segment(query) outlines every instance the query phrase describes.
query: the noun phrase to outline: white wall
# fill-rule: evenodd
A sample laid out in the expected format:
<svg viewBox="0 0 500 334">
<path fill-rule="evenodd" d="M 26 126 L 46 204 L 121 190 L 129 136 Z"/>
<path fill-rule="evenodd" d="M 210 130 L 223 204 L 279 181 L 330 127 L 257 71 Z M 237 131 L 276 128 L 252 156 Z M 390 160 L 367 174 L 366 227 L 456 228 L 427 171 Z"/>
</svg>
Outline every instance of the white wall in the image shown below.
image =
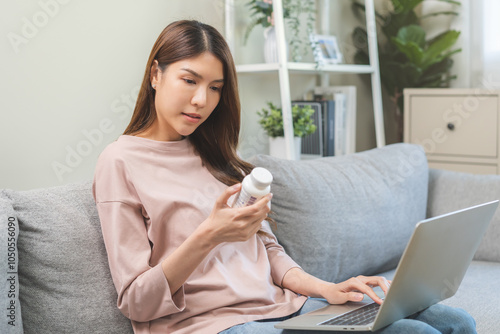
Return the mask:
<svg viewBox="0 0 500 334">
<path fill-rule="evenodd" d="M 4 1 L 0 3 L 0 93 L 0 187 L 19 190 L 58 185 L 92 178 L 97 157 L 104 147 L 117 138 L 128 124 L 150 50 L 159 33 L 170 22 L 180 19 L 197 19 L 224 31 L 224 0 L 113 0 L 109 1 L 37 0 L 33 1 Z M 267 137 L 261 131 L 256 113 L 268 101 L 279 102 L 279 87 L 276 73 L 262 76 L 240 75 L 240 94 L 243 108 L 241 153 L 246 157 L 259 153 L 268 153 Z M 358 152 L 375 146 L 369 81 L 353 75 L 337 78 L 335 84 L 358 84 Z M 262 30 L 254 29 L 247 46 L 237 45 L 235 56 L 237 62 L 263 61 L 262 50 Z M 340 8 L 333 6 L 332 11 L 346 24 L 339 24 L 334 32 L 348 39 L 353 27 L 360 24 L 351 17 L 344 19 L 350 11 L 349 0 Z M 292 75 L 292 98 L 301 98 L 304 91 L 315 86 L 314 76 Z M 248 14 L 241 13 L 236 20 L 239 37 L 248 21 Z M 245 0 L 235 0 L 240 6 Z"/>
<path fill-rule="evenodd" d="M 56 185 L 92 178 L 97 157 L 104 147 L 122 133 L 129 120 L 137 92 L 152 45 L 163 28 L 172 21 L 185 18 L 201 20 L 214 26 L 223 32 L 223 0 L 209 1 L 181 0 L 150 0 L 146 1 L 126 0 L 103 1 L 38 0 L 34 1 L 2 1 L 0 5 L 0 90 L 1 94 L 0 103 L 0 188 L 10 188 L 19 190 Z"/>
</svg>

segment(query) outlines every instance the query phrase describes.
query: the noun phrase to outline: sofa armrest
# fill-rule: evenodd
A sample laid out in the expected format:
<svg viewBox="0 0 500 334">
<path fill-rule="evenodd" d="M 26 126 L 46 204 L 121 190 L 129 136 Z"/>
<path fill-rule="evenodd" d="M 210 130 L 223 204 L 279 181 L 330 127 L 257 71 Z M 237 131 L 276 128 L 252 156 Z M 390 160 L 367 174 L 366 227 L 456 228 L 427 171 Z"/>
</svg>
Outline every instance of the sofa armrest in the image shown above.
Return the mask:
<svg viewBox="0 0 500 334">
<path fill-rule="evenodd" d="M 92 180 L 83 182 L 25 191 L 0 190 L 0 216 L 4 222 L 17 220 L 19 228 L 17 243 L 18 251 L 18 268 L 20 308 L 17 308 L 17 319 L 22 322 L 21 332 L 42 334 L 63 333 L 123 334 L 133 332 L 130 321 L 116 308 L 117 294 L 112 281 L 98 215 L 91 190 Z M 18 333 L 4 330 L 2 325 L 8 323 L 4 319 L 0 329 L 0 333 Z M 0 255 L 7 259 L 6 252 L 8 247 L 2 247 Z M 4 270 L 8 267 L 4 265 L 0 269 Z M 6 292 L 1 298 L 8 297 Z"/>
<path fill-rule="evenodd" d="M 500 175 L 480 175 L 443 170 L 433 169 L 429 169 L 429 177 L 427 217 L 432 217 L 486 202 L 500 199 Z M 500 262 L 500 210 L 497 210 L 475 255 L 474 259 L 476 260 Z"/>
</svg>

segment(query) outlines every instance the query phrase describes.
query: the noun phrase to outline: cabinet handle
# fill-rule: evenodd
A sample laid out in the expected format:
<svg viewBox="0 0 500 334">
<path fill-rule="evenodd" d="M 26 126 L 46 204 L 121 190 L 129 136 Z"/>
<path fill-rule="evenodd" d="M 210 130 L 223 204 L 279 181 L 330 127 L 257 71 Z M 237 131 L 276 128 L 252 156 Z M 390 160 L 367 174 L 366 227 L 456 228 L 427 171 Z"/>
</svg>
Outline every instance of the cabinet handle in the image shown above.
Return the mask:
<svg viewBox="0 0 500 334">
<path fill-rule="evenodd" d="M 448 123 L 447 126 L 448 129 L 452 131 L 455 129 L 455 125 L 452 123 Z"/>
</svg>

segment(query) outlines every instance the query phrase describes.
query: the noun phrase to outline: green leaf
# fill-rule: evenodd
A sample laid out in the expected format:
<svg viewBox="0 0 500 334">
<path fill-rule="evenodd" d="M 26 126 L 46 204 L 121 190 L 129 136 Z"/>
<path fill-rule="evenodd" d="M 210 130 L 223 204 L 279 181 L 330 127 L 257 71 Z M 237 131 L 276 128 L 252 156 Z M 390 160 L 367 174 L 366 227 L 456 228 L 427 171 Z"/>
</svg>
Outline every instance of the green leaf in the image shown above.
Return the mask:
<svg viewBox="0 0 500 334">
<path fill-rule="evenodd" d="M 407 87 L 415 87 L 416 82 L 418 82 L 422 72 L 420 68 L 409 62 L 403 63 L 392 61 L 382 60 L 380 64 L 381 68 L 381 80 L 390 97 L 394 97 L 398 93 Z"/>
<path fill-rule="evenodd" d="M 397 38 L 392 38 L 391 40 L 397 47 L 402 53 L 404 53 L 410 62 L 416 64 L 418 67 L 422 63 L 424 55 L 424 51 L 419 45 L 414 42 L 410 41 L 411 42 L 405 42 Z"/>
<path fill-rule="evenodd" d="M 439 1 L 452 4 L 457 5 L 461 5 L 461 2 L 460 1 L 450 0 L 437 0 Z"/>
<path fill-rule="evenodd" d="M 413 42 L 417 44 L 420 48 L 424 48 L 425 47 L 426 39 L 426 34 L 423 28 L 419 26 L 415 25 L 410 25 L 406 27 L 403 27 L 398 31 L 397 38 L 403 42 L 404 43 Z"/>
<path fill-rule="evenodd" d="M 410 63 L 400 64 L 394 68 L 395 74 L 398 79 L 399 84 L 397 85 L 401 88 L 401 92 L 403 88 L 410 87 L 414 86 L 419 80 L 422 74 L 422 70 L 414 64 Z"/>
<path fill-rule="evenodd" d="M 433 40 L 433 41 L 428 47 L 425 51 L 422 61 L 422 66 L 424 69 L 428 67 L 437 62 L 441 61 L 444 58 L 439 56 L 443 54 L 443 53 L 451 47 L 457 40 L 460 34 L 460 32 L 454 30 L 450 30 L 440 35 L 439 38 Z"/>
<path fill-rule="evenodd" d="M 272 4 L 267 3 L 263 1 L 256 1 L 255 3 L 255 7 L 262 11 L 271 10 L 272 12 Z"/>
<path fill-rule="evenodd" d="M 458 12 L 452 11 L 440 11 L 442 12 L 437 12 L 431 13 L 424 15 L 420 16 L 420 20 L 426 19 L 432 17 L 443 15 L 451 15 L 458 16 L 459 14 Z"/>
<path fill-rule="evenodd" d="M 415 12 L 411 11 L 406 13 L 402 12 L 398 12 L 392 13 L 387 16 L 385 24 L 382 27 L 382 31 L 388 39 L 397 35 L 400 29 L 403 27 L 414 24 L 418 24 L 418 18 Z"/>
<path fill-rule="evenodd" d="M 356 27 L 358 28 L 355 28 L 351 36 L 354 45 L 358 50 L 362 50 L 367 53 L 368 51 L 368 39 L 366 30 L 360 27 Z"/>
<path fill-rule="evenodd" d="M 393 8 L 394 6 L 394 11 L 397 13 L 407 13 L 413 10 L 416 6 L 420 4 L 423 0 L 392 0 Z"/>
<path fill-rule="evenodd" d="M 453 64 L 453 60 L 449 58 L 446 58 L 441 61 L 433 65 L 426 69 L 420 78 L 419 82 L 416 84 L 420 87 L 434 87 L 436 81 L 443 81 L 443 78 L 448 77 L 448 74 Z"/>
</svg>

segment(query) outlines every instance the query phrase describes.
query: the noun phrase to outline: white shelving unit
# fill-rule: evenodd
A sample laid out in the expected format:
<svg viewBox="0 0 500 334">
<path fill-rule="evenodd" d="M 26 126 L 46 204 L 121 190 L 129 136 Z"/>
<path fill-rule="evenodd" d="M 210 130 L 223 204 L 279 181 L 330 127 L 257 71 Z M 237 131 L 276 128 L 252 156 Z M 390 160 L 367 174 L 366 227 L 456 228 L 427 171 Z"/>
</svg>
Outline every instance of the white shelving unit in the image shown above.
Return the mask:
<svg viewBox="0 0 500 334">
<path fill-rule="evenodd" d="M 293 145 L 293 127 L 291 110 L 292 110 L 291 102 L 289 73 L 298 73 L 322 75 L 323 85 L 327 85 L 329 73 L 371 74 L 371 78 L 376 140 L 377 147 L 385 146 L 385 136 L 383 116 L 382 97 L 378 56 L 375 13 L 373 0 L 365 0 L 366 14 L 366 24 L 368 36 L 368 44 L 370 65 L 343 64 L 322 66 L 321 70 L 316 69 L 316 63 L 306 63 L 288 62 L 287 43 L 285 33 L 285 25 L 283 17 L 283 11 L 282 0 L 273 0 L 273 7 L 278 48 L 278 63 L 272 63 L 236 65 L 237 73 L 251 73 L 278 72 L 280 91 L 280 95 L 283 113 L 284 133 L 286 141 L 286 154 L 288 159 L 295 159 Z M 225 0 L 225 35 L 230 48 L 234 51 L 234 33 L 235 29 L 234 18 L 234 0 Z M 328 17 L 330 1 L 346 1 L 344 0 L 320 0 L 322 30 L 328 31 Z"/>
</svg>

